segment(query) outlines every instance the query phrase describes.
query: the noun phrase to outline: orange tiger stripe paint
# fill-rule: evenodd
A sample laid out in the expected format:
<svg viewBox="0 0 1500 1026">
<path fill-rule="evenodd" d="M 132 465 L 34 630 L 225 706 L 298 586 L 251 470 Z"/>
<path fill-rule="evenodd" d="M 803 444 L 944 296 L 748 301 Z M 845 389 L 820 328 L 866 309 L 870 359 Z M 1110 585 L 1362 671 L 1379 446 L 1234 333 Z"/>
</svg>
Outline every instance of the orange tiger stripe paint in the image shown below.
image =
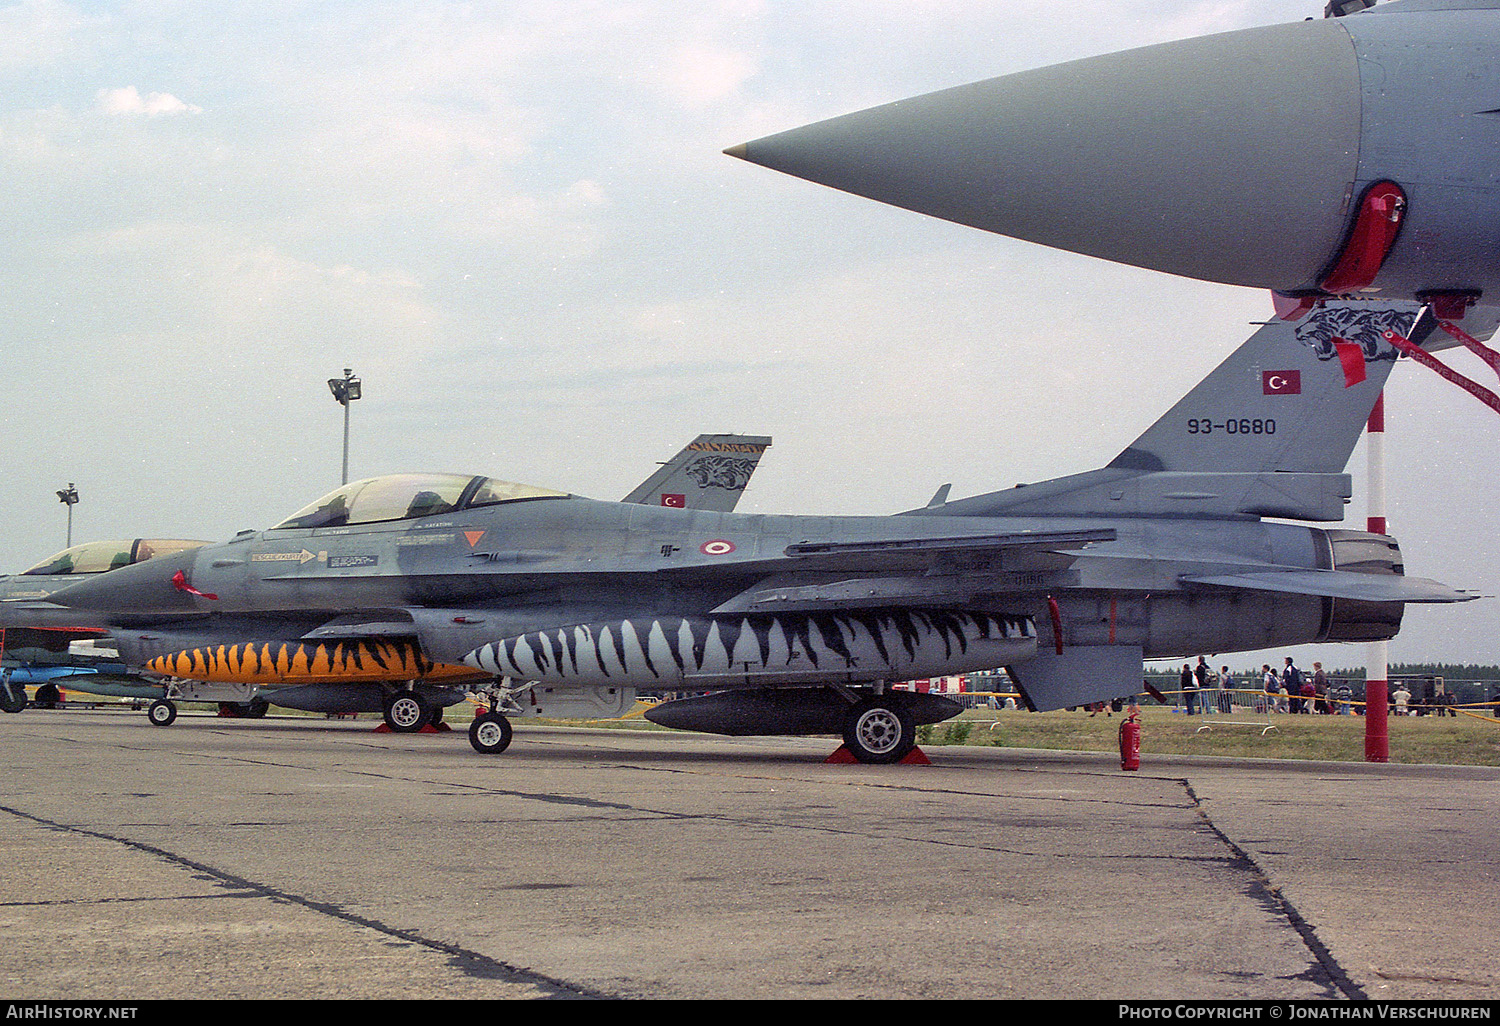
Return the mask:
<svg viewBox="0 0 1500 1026">
<path fill-rule="evenodd" d="M 147 671 L 167 676 L 218 683 L 285 684 L 384 681 L 476 679 L 487 675 L 465 666 L 433 663 L 413 643 L 399 642 L 304 642 L 250 643 L 199 648 L 156 657 L 144 664 Z"/>
</svg>

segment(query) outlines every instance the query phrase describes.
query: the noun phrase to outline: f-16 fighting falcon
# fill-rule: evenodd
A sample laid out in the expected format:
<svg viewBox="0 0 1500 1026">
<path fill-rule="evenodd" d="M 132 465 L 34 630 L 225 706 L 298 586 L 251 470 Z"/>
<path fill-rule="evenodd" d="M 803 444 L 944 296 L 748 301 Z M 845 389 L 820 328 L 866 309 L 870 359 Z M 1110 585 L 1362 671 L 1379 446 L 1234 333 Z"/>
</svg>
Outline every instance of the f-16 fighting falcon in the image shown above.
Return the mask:
<svg viewBox="0 0 1500 1026">
<path fill-rule="evenodd" d="M 112 651 L 91 646 L 106 633 L 100 629 L 73 627 L 65 610 L 44 610 L 35 617 L 13 617 L 12 610 L 42 602 L 53 592 L 88 575 L 105 572 L 209 543 L 202 541 L 139 538 L 85 543 L 67 548 L 17 575 L 0 575 L 0 710 L 19 713 L 27 704 L 26 686 L 35 686 L 38 705 L 50 705 L 59 700 L 59 685 L 87 693 L 118 697 L 155 698 L 163 693 L 162 685 L 119 673 Z M 80 643 L 87 647 L 81 655 L 78 649 Z"/>
<path fill-rule="evenodd" d="M 713 693 L 655 707 L 657 723 L 726 733 L 839 734 L 861 762 L 895 762 L 912 749 L 916 726 L 956 715 L 956 703 L 890 687 L 911 679 L 1006 666 L 1029 708 L 1051 709 L 1119 697 L 1139 690 L 1142 659 L 1395 635 L 1406 602 L 1458 602 L 1474 596 L 1404 574 L 1398 545 L 1388 536 L 1263 520 L 1339 521 L 1351 487 L 1344 466 L 1396 357 L 1382 331 L 1418 337 L 1416 305 L 1349 302 L 1325 306 L 1331 334 L 1279 321 L 1267 325 L 1102 469 L 948 502 L 943 488 L 928 506 L 897 515 L 828 517 L 745 514 L 614 503 L 473 475 L 412 475 L 355 482 L 316 501 L 271 529 L 103 575 L 52 594 L 53 602 L 110 627 L 129 665 L 174 680 L 252 680 L 403 681 L 397 693 L 424 719 L 445 673 L 468 674 L 489 704 L 468 731 L 477 751 L 504 751 L 515 715 L 604 715 L 630 708 L 638 691 Z"/>
<path fill-rule="evenodd" d="M 72 626 L 71 612 L 42 604 L 51 593 L 86 576 L 111 571 L 161 555 L 207 544 L 201 541 L 134 540 L 85 543 L 55 555 L 17 576 L 0 576 L 0 661 L 6 668 L 0 681 L 0 710 L 17 713 L 27 707 L 26 685 L 37 685 L 36 700 L 40 706 L 57 701 L 59 683 L 82 693 L 121 697 L 162 699 L 152 707 L 152 722 L 169 724 L 176 714 L 162 677 L 126 674 L 103 629 Z M 449 688 L 419 690 L 428 703 L 425 715 L 417 700 L 383 684 L 396 672 L 403 683 L 419 672 L 411 648 L 385 648 L 380 654 L 400 657 L 362 680 L 360 660 L 345 661 L 340 668 L 308 666 L 255 675 L 211 676 L 209 686 L 176 686 L 176 695 L 218 702 L 222 714 L 262 716 L 269 703 L 308 710 L 336 713 L 385 712 L 387 725 L 396 730 L 417 729 L 442 715 L 443 704 L 463 701 L 463 693 Z M 732 512 L 771 441 L 769 437 L 732 434 L 700 434 L 625 497 L 622 502 Z M 463 667 L 431 667 L 424 671 L 426 679 L 488 679 Z M 97 643 L 77 657 L 69 646 Z"/>
<path fill-rule="evenodd" d="M 933 216 L 1057 248 L 1209 281 L 1272 289 L 1294 300 L 1353 294 L 1432 300 L 1443 317 L 1461 317 L 1464 306 L 1500 285 L 1500 3 L 1489 0 L 1397 0 L 1391 3 L 1332 0 L 1326 18 L 1187 39 L 1013 74 L 894 102 L 749 142 L 725 152 L 785 173 Z"/>
</svg>

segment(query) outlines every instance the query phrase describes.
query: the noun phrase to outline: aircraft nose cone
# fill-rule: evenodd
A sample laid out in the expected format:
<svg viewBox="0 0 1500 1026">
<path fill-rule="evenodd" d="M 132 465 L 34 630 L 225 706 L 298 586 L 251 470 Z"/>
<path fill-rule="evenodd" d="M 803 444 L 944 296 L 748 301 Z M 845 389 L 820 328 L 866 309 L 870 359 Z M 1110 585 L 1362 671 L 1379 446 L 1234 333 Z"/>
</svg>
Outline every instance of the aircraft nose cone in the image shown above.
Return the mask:
<svg viewBox="0 0 1500 1026">
<path fill-rule="evenodd" d="M 190 550 L 154 559 L 87 577 L 52 594 L 47 601 L 68 608 L 111 614 L 192 612 L 201 609 L 210 600 L 193 592 L 190 584 L 198 551 Z"/>
<path fill-rule="evenodd" d="M 1351 39 L 1333 20 L 1253 29 L 1163 44 L 992 79 L 862 111 L 732 147 L 731 155 L 828 186 L 959 223 L 1057 248 L 1205 280 L 1288 290 L 1312 285 L 1342 241 L 1359 156 L 1360 80 Z"/>
</svg>

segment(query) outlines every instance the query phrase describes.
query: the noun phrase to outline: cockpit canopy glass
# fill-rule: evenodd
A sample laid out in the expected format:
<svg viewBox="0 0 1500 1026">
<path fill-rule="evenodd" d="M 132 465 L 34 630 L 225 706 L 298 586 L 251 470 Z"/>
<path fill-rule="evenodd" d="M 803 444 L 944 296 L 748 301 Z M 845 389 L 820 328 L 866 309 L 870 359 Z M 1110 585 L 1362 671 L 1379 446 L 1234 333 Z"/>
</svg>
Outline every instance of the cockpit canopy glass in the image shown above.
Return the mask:
<svg viewBox="0 0 1500 1026">
<path fill-rule="evenodd" d="M 386 476 L 348 484 L 299 511 L 272 529 L 320 528 L 412 519 L 524 499 L 565 498 L 567 493 L 483 477 L 447 474 L 411 474 Z"/>
<path fill-rule="evenodd" d="M 23 573 L 29 575 L 59 575 L 100 573 L 153 558 L 201 547 L 208 543 L 203 541 L 172 539 L 128 539 L 86 543 L 72 547 L 47 559 Z"/>
</svg>

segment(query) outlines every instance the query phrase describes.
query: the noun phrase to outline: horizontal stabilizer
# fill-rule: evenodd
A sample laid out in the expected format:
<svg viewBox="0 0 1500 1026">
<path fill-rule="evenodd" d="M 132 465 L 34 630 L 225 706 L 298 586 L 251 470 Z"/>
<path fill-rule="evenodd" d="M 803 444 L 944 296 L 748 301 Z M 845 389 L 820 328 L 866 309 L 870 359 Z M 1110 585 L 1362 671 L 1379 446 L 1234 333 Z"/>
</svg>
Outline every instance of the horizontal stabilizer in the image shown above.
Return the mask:
<svg viewBox="0 0 1500 1026">
<path fill-rule="evenodd" d="M 1185 583 L 1376 602 L 1447 603 L 1469 601 L 1482 596 L 1455 589 L 1435 581 L 1394 574 L 1353 573 L 1344 571 L 1307 569 L 1254 572 L 1211 576 L 1187 576 L 1181 579 Z"/>
<path fill-rule="evenodd" d="M 1142 647 L 1127 645 L 1070 646 L 1058 654 L 1046 648 L 1039 649 L 1036 656 L 1009 668 L 1012 676 L 1022 690 L 1026 705 L 1036 711 L 1047 711 L 1111 700 L 1139 693 L 1142 689 Z"/>
</svg>

